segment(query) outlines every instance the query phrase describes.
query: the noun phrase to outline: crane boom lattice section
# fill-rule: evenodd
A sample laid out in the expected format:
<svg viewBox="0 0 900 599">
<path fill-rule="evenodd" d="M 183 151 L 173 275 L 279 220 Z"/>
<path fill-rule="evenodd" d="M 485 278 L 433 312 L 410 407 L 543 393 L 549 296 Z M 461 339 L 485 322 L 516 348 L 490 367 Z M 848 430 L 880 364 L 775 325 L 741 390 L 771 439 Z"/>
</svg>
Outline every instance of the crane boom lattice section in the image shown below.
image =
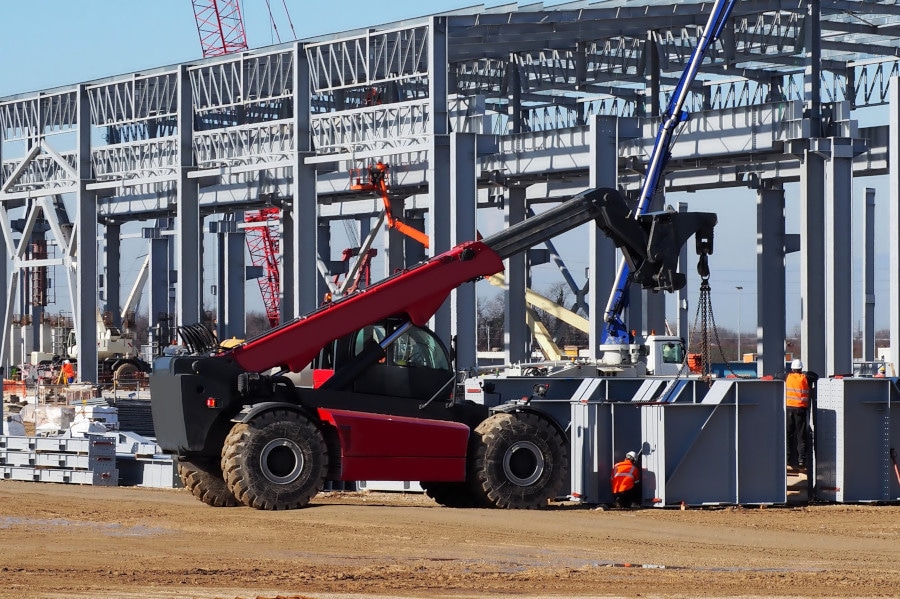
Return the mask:
<svg viewBox="0 0 900 599">
<path fill-rule="evenodd" d="M 198 32 L 204 58 L 220 56 L 248 49 L 245 31 L 238 0 L 192 0 Z"/>
</svg>

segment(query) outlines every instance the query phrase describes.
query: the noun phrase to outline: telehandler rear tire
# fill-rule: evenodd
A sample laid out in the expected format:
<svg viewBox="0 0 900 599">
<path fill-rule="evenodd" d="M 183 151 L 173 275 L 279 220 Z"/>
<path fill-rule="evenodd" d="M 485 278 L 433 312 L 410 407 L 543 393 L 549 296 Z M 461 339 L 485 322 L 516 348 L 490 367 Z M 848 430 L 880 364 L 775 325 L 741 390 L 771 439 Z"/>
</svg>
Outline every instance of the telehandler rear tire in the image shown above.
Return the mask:
<svg viewBox="0 0 900 599">
<path fill-rule="evenodd" d="M 235 424 L 225 441 L 222 454 L 222 467 L 227 485 L 236 498 L 244 504 L 255 509 L 270 510 L 294 509 L 304 507 L 324 486 L 329 460 L 328 451 L 323 435 L 316 425 L 300 413 L 281 409 L 276 409 L 259 415 L 248 422 Z"/>
<path fill-rule="evenodd" d="M 177 470 L 183 485 L 198 499 L 205 504 L 215 507 L 237 507 L 240 503 L 226 485 L 219 462 L 210 460 L 197 459 L 192 461 L 178 460 Z"/>
<path fill-rule="evenodd" d="M 536 414 L 524 412 L 494 414 L 478 425 L 473 434 L 473 448 L 470 454 L 469 477 L 491 505 L 501 508 L 518 509 L 534 509 L 548 507 L 548 502 L 559 497 L 566 480 L 568 464 L 568 449 L 564 437 L 552 423 Z"/>
</svg>

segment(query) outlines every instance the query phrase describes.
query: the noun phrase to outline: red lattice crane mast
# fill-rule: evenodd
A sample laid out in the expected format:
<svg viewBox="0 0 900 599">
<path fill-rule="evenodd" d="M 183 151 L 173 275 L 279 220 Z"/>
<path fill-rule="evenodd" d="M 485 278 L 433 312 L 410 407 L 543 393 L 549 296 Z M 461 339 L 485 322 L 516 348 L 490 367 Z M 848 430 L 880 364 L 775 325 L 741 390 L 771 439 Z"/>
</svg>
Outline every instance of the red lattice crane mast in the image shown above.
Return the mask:
<svg viewBox="0 0 900 599">
<path fill-rule="evenodd" d="M 245 30 L 238 0 L 192 0 L 197 27 L 204 58 L 218 56 L 243 51 L 248 49 Z"/>
<path fill-rule="evenodd" d="M 277 257 L 279 246 L 279 240 L 275 231 L 280 215 L 280 209 L 276 207 L 268 207 L 258 211 L 246 212 L 244 217 L 245 223 L 251 223 L 244 229 L 252 265 L 262 267 L 263 275 L 257 279 L 260 289 L 267 318 L 271 327 L 277 326 L 280 321 L 279 299 L 280 291 L 280 275 Z"/>
</svg>

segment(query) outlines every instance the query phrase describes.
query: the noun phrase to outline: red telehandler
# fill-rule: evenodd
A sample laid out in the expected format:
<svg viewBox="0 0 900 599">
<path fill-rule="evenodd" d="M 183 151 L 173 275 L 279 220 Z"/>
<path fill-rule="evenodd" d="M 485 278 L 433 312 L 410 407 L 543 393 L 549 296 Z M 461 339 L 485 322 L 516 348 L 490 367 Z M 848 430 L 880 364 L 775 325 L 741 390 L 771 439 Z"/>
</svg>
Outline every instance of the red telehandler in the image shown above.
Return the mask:
<svg viewBox="0 0 900 599">
<path fill-rule="evenodd" d="M 684 287 L 687 278 L 676 270 L 680 248 L 694 234 L 701 272 L 708 272 L 707 256 L 712 253 L 716 214 L 667 211 L 634 216 L 616 189 L 596 189 L 582 193 L 552 209 L 481 240 L 467 242 L 230 349 L 219 349 L 211 332 L 195 324 L 179 330 L 188 354 L 158 357 L 151 376 L 152 415 L 159 446 L 178 457 L 179 472 L 186 487 L 203 502 L 213 506 L 245 505 L 260 509 L 303 508 L 329 481 L 414 480 L 441 505 L 460 507 L 540 508 L 561 495 L 568 475 L 568 442 L 566 430 L 548 414 L 522 400 L 488 408 L 457 396 L 457 373 L 450 353 L 440 339 L 425 326 L 455 287 L 503 271 L 503 260 L 593 219 L 621 250 L 630 268 L 632 281 L 650 290 L 673 291 Z"/>
</svg>

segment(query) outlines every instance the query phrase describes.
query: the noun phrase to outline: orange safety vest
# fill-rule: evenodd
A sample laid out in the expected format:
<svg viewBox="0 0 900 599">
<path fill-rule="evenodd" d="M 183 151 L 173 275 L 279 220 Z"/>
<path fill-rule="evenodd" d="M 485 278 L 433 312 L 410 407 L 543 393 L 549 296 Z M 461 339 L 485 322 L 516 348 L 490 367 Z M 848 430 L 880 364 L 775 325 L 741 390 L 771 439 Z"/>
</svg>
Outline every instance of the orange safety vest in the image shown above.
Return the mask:
<svg viewBox="0 0 900 599">
<path fill-rule="evenodd" d="M 611 477 L 612 493 L 621 493 L 632 489 L 640 478 L 640 474 L 638 470 L 630 460 L 626 459 L 618 463 L 614 466 Z"/>
<path fill-rule="evenodd" d="M 790 372 L 785 379 L 786 397 L 786 403 L 787 407 L 800 408 L 808 408 L 810 404 L 809 399 L 809 385 L 808 378 L 803 373 Z"/>
</svg>

